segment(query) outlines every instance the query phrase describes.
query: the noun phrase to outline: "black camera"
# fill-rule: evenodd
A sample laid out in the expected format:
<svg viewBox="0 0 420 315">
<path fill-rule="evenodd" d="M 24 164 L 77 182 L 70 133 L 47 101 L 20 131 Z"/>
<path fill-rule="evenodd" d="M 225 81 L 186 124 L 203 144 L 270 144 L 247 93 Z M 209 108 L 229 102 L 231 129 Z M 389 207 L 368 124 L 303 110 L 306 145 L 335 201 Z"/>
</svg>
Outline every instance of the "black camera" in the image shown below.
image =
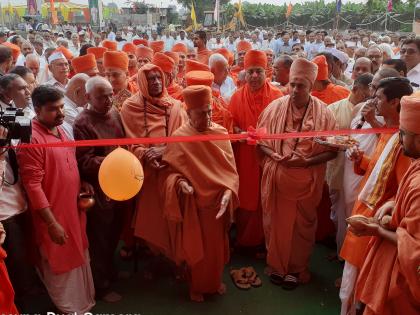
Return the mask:
<svg viewBox="0 0 420 315">
<path fill-rule="evenodd" d="M 19 108 L 9 107 L 0 111 L 0 125 L 8 130 L 8 134 L 7 139 L 1 139 L 0 144 L 3 146 L 9 143 L 13 139 L 18 139 L 24 143 L 30 143 L 31 139 L 32 130 L 31 125 L 31 120 L 24 116 L 23 110 Z"/>
</svg>

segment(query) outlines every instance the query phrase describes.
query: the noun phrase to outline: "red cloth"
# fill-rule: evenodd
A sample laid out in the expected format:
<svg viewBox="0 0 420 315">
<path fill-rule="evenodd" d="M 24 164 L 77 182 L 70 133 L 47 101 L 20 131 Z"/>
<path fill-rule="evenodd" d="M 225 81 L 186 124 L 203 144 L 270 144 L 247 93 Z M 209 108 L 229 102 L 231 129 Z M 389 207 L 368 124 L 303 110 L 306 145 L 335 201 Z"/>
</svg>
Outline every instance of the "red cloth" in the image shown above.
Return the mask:
<svg viewBox="0 0 420 315">
<path fill-rule="evenodd" d="M 212 52 L 209 50 L 205 48 L 206 49 L 199 50 L 197 53 L 197 61 L 198 61 L 208 66 L 209 58 Z"/>
<path fill-rule="evenodd" d="M 14 296 L 15 294 L 11 283 L 8 274 L 4 260 L 7 256 L 3 248 L 0 245 L 0 314 L 12 314 L 14 315 L 19 313 L 14 303 Z"/>
<path fill-rule="evenodd" d="M 85 264 L 85 251 L 88 246 L 86 234 L 86 214 L 78 210 L 77 200 L 80 189 L 80 178 L 75 153 L 75 148 L 65 147 L 61 148 L 27 148 L 18 152 L 19 166 L 22 182 L 28 196 L 30 209 L 32 213 L 36 245 L 45 253 L 52 271 L 57 274 L 64 273 Z M 38 210 L 49 207 L 58 222 L 64 229 L 69 237 L 64 245 L 57 245 L 50 238 L 47 226 L 40 217 Z M 69 141 L 62 129 L 58 127 L 60 137 L 58 138 L 54 135 L 43 125 L 35 119 L 32 122 L 32 143 L 41 144 Z"/>
<path fill-rule="evenodd" d="M 280 90 L 265 82 L 263 87 L 258 91 L 253 93 L 247 85 L 235 92 L 231 99 L 229 109 L 232 114 L 234 125 L 242 130 L 247 130 L 249 126 L 256 127 L 257 121 L 262 111 L 266 108 L 269 103 L 283 95 Z M 257 211 L 260 198 L 260 190 L 259 185 L 260 171 L 256 156 L 255 146 L 250 146 L 245 143 L 235 143 L 235 156 L 241 185 L 239 190 L 240 208 L 251 211 Z"/>
</svg>

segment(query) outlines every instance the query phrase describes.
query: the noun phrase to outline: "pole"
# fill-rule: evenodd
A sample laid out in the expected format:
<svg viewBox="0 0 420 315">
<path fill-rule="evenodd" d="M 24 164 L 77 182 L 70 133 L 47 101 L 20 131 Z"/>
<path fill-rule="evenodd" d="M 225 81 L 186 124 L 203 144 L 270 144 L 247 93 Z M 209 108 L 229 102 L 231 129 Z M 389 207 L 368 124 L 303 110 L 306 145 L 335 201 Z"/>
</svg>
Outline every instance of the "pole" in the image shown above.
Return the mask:
<svg viewBox="0 0 420 315">
<path fill-rule="evenodd" d="M 388 16 L 388 12 L 386 12 L 385 19 L 385 33 L 387 30 L 387 24 Z"/>
<path fill-rule="evenodd" d="M 220 1 L 216 1 L 217 9 L 217 32 L 219 32 L 220 28 Z"/>
<path fill-rule="evenodd" d="M 1 3 L 0 1 L 0 7 L 1 19 L 2 27 L 5 27 L 4 20 L 4 16 Z"/>
</svg>

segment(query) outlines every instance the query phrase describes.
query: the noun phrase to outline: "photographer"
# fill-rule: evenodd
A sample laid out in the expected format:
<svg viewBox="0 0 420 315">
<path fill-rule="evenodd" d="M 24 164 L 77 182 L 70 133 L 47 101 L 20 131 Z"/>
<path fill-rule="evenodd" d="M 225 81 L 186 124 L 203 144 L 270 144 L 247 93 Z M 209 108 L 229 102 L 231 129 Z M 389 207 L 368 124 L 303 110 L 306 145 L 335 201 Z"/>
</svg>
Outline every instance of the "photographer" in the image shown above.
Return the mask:
<svg viewBox="0 0 420 315">
<path fill-rule="evenodd" d="M 25 311 L 25 306 L 26 299 L 34 290 L 39 283 L 34 267 L 30 263 L 28 257 L 28 240 L 31 236 L 30 229 L 31 225 L 29 212 L 27 212 L 27 204 L 21 183 L 18 176 L 18 172 L 16 154 L 14 149 L 1 149 L 0 162 L 1 185 L 0 188 L 0 223 L 2 223 L 4 234 L 9 235 L 4 243 L 4 248 L 8 253 L 8 257 L 6 261 L 12 283 L 16 293 L 16 303 L 20 306 L 21 311 Z M 4 142 L 7 137 L 7 129 L 0 125 L 0 139 Z M 4 256 L 0 253 L 0 264 Z M 4 281 L 0 279 L 1 287 Z M 26 309 L 29 312 L 29 303 Z"/>
<path fill-rule="evenodd" d="M 35 117 L 35 113 L 30 106 L 31 100 L 31 96 L 28 84 L 23 78 L 18 75 L 14 73 L 10 73 L 0 77 L 0 103 L 2 110 L 8 107 L 12 107 L 21 108 L 27 118 L 31 119 Z"/>
</svg>

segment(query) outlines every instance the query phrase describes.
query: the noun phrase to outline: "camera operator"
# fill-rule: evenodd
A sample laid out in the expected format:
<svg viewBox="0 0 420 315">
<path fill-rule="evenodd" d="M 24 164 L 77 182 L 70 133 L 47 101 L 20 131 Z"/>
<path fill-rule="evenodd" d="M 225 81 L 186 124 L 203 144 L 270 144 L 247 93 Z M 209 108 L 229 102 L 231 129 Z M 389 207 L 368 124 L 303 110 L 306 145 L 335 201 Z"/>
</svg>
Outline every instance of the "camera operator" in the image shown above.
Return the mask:
<svg viewBox="0 0 420 315">
<path fill-rule="evenodd" d="M 3 246 L 8 254 L 6 262 L 12 284 L 15 290 L 16 296 L 16 303 L 20 308 L 21 311 L 30 311 L 30 301 L 27 302 L 27 298 L 40 288 L 40 283 L 34 268 L 30 263 L 29 254 L 29 240 L 31 237 L 31 220 L 29 212 L 27 211 L 27 201 L 18 174 L 18 169 L 15 149 L 5 149 L 1 148 L 0 155 L 0 222 L 4 227 L 4 231 L 8 236 Z M 7 129 L 0 125 L 0 139 L 4 142 L 7 136 Z"/>
<path fill-rule="evenodd" d="M 0 77 L 0 105 L 3 110 L 8 107 L 14 107 L 22 109 L 26 117 L 30 119 L 34 118 L 36 114 L 30 107 L 31 101 L 31 96 L 28 84 L 23 78 L 18 75 L 13 73 L 10 73 Z"/>
</svg>

